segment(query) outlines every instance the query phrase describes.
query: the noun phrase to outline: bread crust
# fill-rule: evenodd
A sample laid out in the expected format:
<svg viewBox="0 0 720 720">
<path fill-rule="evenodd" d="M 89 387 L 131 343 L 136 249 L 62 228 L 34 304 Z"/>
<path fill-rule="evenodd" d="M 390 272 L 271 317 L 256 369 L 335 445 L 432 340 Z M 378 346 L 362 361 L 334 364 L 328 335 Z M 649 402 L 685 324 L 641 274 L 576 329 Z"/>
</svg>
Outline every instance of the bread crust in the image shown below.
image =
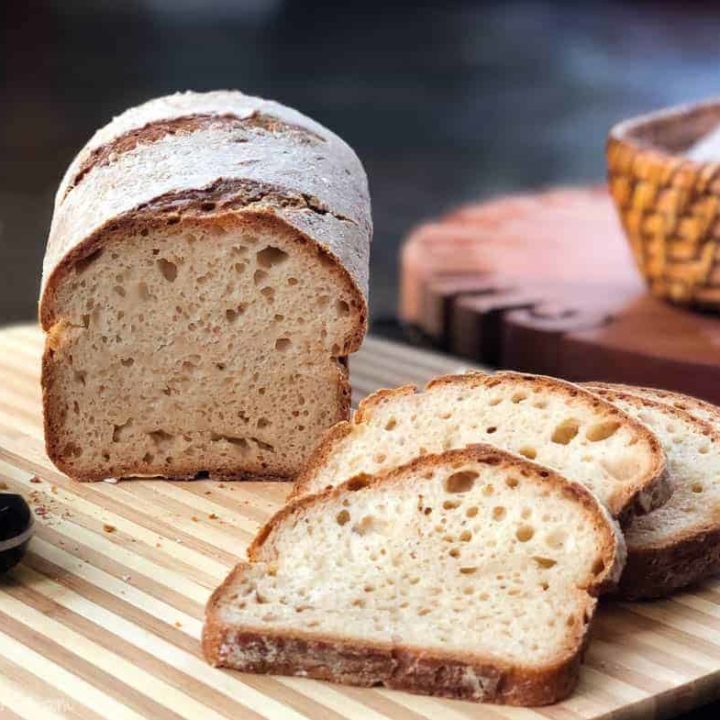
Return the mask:
<svg viewBox="0 0 720 720">
<path fill-rule="evenodd" d="M 711 416 L 714 422 L 720 423 L 720 407 L 696 397 L 675 391 L 639 386 L 633 386 L 622 384 L 591 381 L 584 384 L 588 387 L 632 393 L 639 393 L 645 397 L 654 398 L 690 413 L 698 411 L 704 415 Z"/>
<path fill-rule="evenodd" d="M 305 208 L 286 209 L 282 203 L 275 203 L 275 213 L 330 253 L 347 270 L 362 295 L 367 297 L 367 261 L 372 230 L 367 180 L 361 164 L 350 147 L 325 127 L 296 111 L 273 102 L 231 91 L 204 93 L 183 93 L 156 99 L 129 110 L 98 131 L 71 163 L 56 194 L 54 215 L 44 261 L 40 314 L 46 330 L 45 291 L 56 269 L 71 252 L 76 260 L 87 254 L 82 249 L 88 239 L 120 218 L 134 215 L 157 200 L 183 196 L 189 192 L 206 190 L 216 183 L 239 181 L 258 189 L 270 189 L 277 198 L 305 198 Z M 222 131 L 227 122 L 265 127 L 274 120 L 273 142 L 251 141 Z M 194 132 L 168 134 L 168 127 L 184 122 Z M 177 158 L 178 162 L 171 174 L 163 166 Z M 300 136 L 320 138 L 317 144 L 305 143 Z M 210 136 L 199 131 L 217 128 L 220 134 Z M 192 152 L 193 162 L 186 160 L 186 153 Z M 120 183 L 125 192 L 116 193 Z"/>
<path fill-rule="evenodd" d="M 627 599 L 633 600 L 666 597 L 676 590 L 698 582 L 711 575 L 720 572 L 720 516 L 716 523 L 709 524 L 704 522 L 678 533 L 674 532 L 661 542 L 643 546 L 628 542 L 628 555 L 626 567 L 617 589 L 618 594 Z M 720 431 L 711 424 L 695 417 L 689 412 L 669 403 L 654 400 L 641 394 L 637 395 L 633 391 L 642 393 L 645 389 L 630 386 L 591 382 L 584 385 L 593 391 L 609 399 L 621 399 L 638 407 L 654 407 L 694 427 L 720 448 Z M 668 399 L 672 401 L 688 397 L 677 393 L 667 392 Z M 658 393 L 653 388 L 650 393 Z"/>
<path fill-rule="evenodd" d="M 589 639 L 589 625 L 596 603 L 595 596 L 613 586 L 621 572 L 624 561 L 624 544 L 618 527 L 586 488 L 532 462 L 488 445 L 476 445 L 463 449 L 420 457 L 404 466 L 361 481 L 352 480 L 318 494 L 301 498 L 279 510 L 259 532 L 248 551 L 250 562 L 237 565 L 208 600 L 202 639 L 203 652 L 209 663 L 252 672 L 297 675 L 367 687 L 378 685 L 411 692 L 451 698 L 525 706 L 544 705 L 559 701 L 571 693 L 577 682 L 580 664 Z M 312 506 L 322 505 L 348 491 L 401 482 L 409 471 L 424 472 L 441 464 L 472 462 L 491 465 L 511 464 L 514 470 L 560 488 L 563 493 L 581 503 L 603 537 L 601 548 L 603 567 L 582 589 L 588 593 L 585 614 L 589 621 L 578 630 L 577 641 L 569 651 L 555 661 L 542 667 L 525 666 L 465 652 L 441 652 L 408 645 L 358 641 L 327 634 L 304 631 L 276 632 L 261 628 L 228 626 L 221 621 L 219 609 L 222 599 L 252 563 L 260 561 L 263 547 L 284 521 Z"/>
<path fill-rule="evenodd" d="M 653 465 L 635 486 L 623 486 L 611 504 L 610 511 L 624 525 L 630 522 L 633 516 L 645 514 L 665 503 L 670 496 L 671 490 L 667 477 L 665 455 L 657 438 L 642 424 L 607 401 L 574 384 L 550 377 L 512 372 L 502 372 L 491 374 L 473 372 L 464 374 L 449 374 L 435 378 L 424 387 L 425 391 L 441 386 L 460 384 L 470 387 L 485 386 L 492 387 L 506 379 L 526 386 L 530 389 L 537 387 L 551 387 L 573 399 L 581 399 L 595 407 L 601 404 L 607 414 L 616 416 L 633 429 L 647 441 L 653 453 Z M 307 493 L 314 474 L 325 462 L 339 441 L 351 432 L 353 426 L 360 425 L 371 417 L 374 410 L 383 404 L 419 392 L 415 385 L 405 385 L 395 388 L 378 390 L 361 401 L 350 423 L 340 431 L 328 431 L 310 457 L 304 469 L 297 478 L 289 499 L 293 500 Z"/>
</svg>

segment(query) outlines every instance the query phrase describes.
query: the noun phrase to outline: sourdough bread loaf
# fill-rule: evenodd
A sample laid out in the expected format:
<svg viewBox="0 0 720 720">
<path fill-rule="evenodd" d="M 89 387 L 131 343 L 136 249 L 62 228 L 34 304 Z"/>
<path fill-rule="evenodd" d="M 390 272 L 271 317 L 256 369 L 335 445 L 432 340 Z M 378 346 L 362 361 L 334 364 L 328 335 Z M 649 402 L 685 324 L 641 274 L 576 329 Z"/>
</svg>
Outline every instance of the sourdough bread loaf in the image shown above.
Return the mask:
<svg viewBox="0 0 720 720">
<path fill-rule="evenodd" d="M 624 518 L 659 507 L 670 494 L 665 475 L 665 458 L 659 442 L 646 427 L 606 401 L 570 383 L 547 377 L 505 372 L 489 375 L 474 373 L 435 378 L 422 393 L 413 386 L 378 391 L 362 401 L 352 421 L 338 424 L 327 433 L 294 485 L 293 497 L 318 492 L 361 474 L 373 474 L 405 464 L 419 455 L 486 442 L 532 459 L 588 487 L 615 516 Z"/>
<path fill-rule="evenodd" d="M 46 339 L 42 378 L 47 452 L 59 469 L 80 480 L 129 475 L 293 477 L 324 430 L 348 415 L 350 394 L 346 357 L 358 348 L 366 331 L 368 266 L 371 221 L 365 171 L 351 148 L 320 124 L 280 104 L 231 92 L 185 93 L 155 100 L 123 113 L 95 135 L 73 161 L 59 188 L 44 264 L 40 316 Z"/>
<path fill-rule="evenodd" d="M 286 506 L 261 531 L 249 550 L 250 562 L 239 565 L 208 601 L 203 638 L 204 653 L 211 663 L 251 672 L 296 675 L 364 686 L 380 685 L 425 694 L 519 705 L 541 705 L 559 700 L 573 690 L 599 590 L 616 582 L 625 556 L 621 536 L 606 512 L 585 488 L 523 459 L 486 445 L 421 458 L 389 473 L 350 482 Z"/>
<path fill-rule="evenodd" d="M 663 445 L 667 456 L 669 480 L 673 488 L 672 496 L 662 507 L 642 517 L 637 517 L 625 531 L 628 550 L 628 563 L 618 588 L 627 598 L 644 598 L 661 597 L 720 571 L 720 432 L 718 428 L 678 407 L 677 403 L 690 404 L 677 394 L 665 395 L 660 391 L 603 384 L 588 384 L 589 389 L 607 399 L 651 428 Z M 661 397 L 674 403 L 660 401 Z"/>
</svg>

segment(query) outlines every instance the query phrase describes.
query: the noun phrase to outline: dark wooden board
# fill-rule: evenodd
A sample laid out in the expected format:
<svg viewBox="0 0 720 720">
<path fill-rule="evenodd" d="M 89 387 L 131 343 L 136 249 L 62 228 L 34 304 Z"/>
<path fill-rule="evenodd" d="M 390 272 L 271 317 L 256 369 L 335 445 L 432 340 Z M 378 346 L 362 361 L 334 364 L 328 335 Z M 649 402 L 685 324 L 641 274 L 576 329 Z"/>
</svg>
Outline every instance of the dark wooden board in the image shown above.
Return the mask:
<svg viewBox="0 0 720 720">
<path fill-rule="evenodd" d="M 412 233 L 402 251 L 401 320 L 419 328 L 442 349 L 494 366 L 556 375 L 575 380 L 594 379 L 655 385 L 686 392 L 720 403 L 720 317 L 672 306 L 649 295 L 636 269 L 610 199 L 604 188 L 578 188 L 500 199 L 456 211 L 437 222 L 423 226 Z"/>
</svg>

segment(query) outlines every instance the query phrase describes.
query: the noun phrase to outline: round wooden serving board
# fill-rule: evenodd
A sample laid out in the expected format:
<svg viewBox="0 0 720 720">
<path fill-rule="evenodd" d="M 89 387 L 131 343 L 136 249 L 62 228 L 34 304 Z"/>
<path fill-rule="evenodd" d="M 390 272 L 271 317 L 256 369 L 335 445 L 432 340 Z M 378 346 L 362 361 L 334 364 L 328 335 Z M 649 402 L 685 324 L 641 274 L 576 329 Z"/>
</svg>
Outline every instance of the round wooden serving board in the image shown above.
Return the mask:
<svg viewBox="0 0 720 720">
<path fill-rule="evenodd" d="M 649 295 L 637 271 L 610 198 L 604 187 L 559 190 L 500 199 L 461 209 L 415 230 L 402 249 L 401 320 L 419 328 L 443 349 L 496 366 L 581 380 L 593 379 L 658 386 L 685 392 L 720 403 L 720 318 L 672 306 Z"/>
</svg>

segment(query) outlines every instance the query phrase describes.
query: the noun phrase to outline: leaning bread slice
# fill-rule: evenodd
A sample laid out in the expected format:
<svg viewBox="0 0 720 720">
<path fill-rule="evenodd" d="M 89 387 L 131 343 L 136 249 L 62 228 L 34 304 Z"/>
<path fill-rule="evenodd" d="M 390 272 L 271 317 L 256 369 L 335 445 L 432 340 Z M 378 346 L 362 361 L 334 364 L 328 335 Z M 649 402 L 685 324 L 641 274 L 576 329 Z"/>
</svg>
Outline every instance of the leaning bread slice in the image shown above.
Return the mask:
<svg viewBox="0 0 720 720">
<path fill-rule="evenodd" d="M 627 392 L 671 405 L 689 413 L 698 419 L 708 422 L 720 427 L 720 407 L 695 397 L 679 392 L 656 388 L 642 387 L 611 383 L 592 382 L 587 384 L 595 387 L 618 391 Z"/>
<path fill-rule="evenodd" d="M 669 480 L 673 487 L 672 496 L 664 506 L 642 517 L 635 518 L 626 532 L 628 563 L 620 584 L 621 593 L 630 598 L 659 597 L 720 571 L 720 432 L 712 425 L 675 406 L 652 399 L 643 389 L 632 392 L 589 383 L 590 389 L 612 402 L 650 427 L 663 444 L 667 456 Z"/>
<path fill-rule="evenodd" d="M 659 442 L 645 426 L 602 399 L 575 385 L 552 378 L 507 372 L 490 375 L 475 373 L 436 378 L 419 394 L 413 385 L 377 392 L 362 401 L 352 421 L 338 424 L 327 433 L 296 482 L 293 497 L 316 492 L 362 474 L 373 474 L 404 464 L 419 455 L 463 447 L 485 441 L 541 463 L 588 487 L 616 517 L 646 512 L 664 503 L 670 492 L 664 476 L 665 458 Z"/>
<path fill-rule="evenodd" d="M 354 481 L 286 506 L 261 531 L 249 551 L 250 563 L 239 565 L 209 600 L 203 636 L 203 650 L 210 663 L 251 672 L 297 675 L 363 686 L 382 685 L 424 694 L 521 705 L 551 704 L 572 692 L 600 589 L 617 581 L 624 557 L 624 544 L 611 518 L 585 488 L 535 464 L 488 446 L 476 446 L 419 459 L 384 475 Z"/>
</svg>

